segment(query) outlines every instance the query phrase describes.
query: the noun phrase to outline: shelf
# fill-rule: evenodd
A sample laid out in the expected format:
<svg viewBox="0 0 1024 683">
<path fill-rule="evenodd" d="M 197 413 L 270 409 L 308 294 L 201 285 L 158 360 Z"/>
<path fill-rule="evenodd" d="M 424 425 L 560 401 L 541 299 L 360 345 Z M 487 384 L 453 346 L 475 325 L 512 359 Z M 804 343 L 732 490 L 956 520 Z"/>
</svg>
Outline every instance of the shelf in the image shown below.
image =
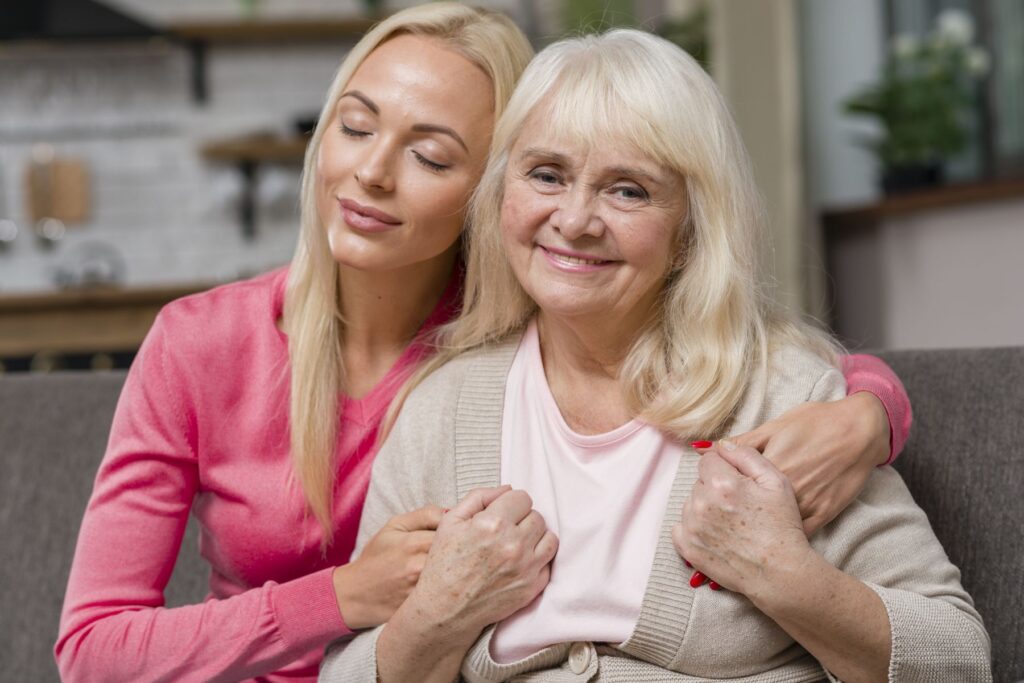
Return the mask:
<svg viewBox="0 0 1024 683">
<path fill-rule="evenodd" d="M 1007 199 L 1024 198 L 1024 178 L 1008 178 L 965 184 L 947 185 L 888 196 L 875 203 L 858 206 L 824 210 L 822 214 L 822 223 L 827 232 L 849 227 L 856 228 L 875 223 L 885 218 L 908 215 L 916 212 L 954 207 L 988 201 L 997 201 Z"/>
<path fill-rule="evenodd" d="M 193 97 L 197 103 L 205 103 L 208 97 L 206 66 L 208 45 L 221 44 L 245 45 L 283 43 L 337 42 L 354 43 L 381 18 L 367 16 L 339 20 L 334 18 L 311 18 L 299 20 L 262 20 L 219 22 L 201 22 L 172 24 L 166 27 L 167 35 L 186 45 L 191 54 L 192 62 L 191 77 Z"/>
<path fill-rule="evenodd" d="M 102 287 L 40 294 L 0 295 L 0 357 L 28 356 L 41 352 L 60 354 L 133 351 L 140 345 L 161 307 L 172 300 L 210 288 L 211 282 L 169 287 L 141 288 Z"/>
<path fill-rule="evenodd" d="M 269 134 L 255 134 L 242 137 L 208 143 L 201 148 L 201 154 L 206 160 L 210 161 L 234 164 L 242 174 L 244 182 L 243 192 L 239 206 L 240 220 L 243 236 L 247 239 L 253 239 L 256 233 L 255 190 L 257 170 L 261 164 L 302 165 L 306 148 L 311 136 L 295 136 L 286 138 Z"/>
<path fill-rule="evenodd" d="M 338 40 L 351 41 L 357 39 L 374 25 L 379 19 L 365 17 L 341 20 L 333 19 L 319 19 L 267 21 L 261 20 L 234 22 L 203 22 L 174 24 L 168 27 L 169 32 L 182 40 L 209 43 L 233 44 L 308 41 L 329 41 Z"/>
<path fill-rule="evenodd" d="M 269 134 L 258 134 L 208 143 L 201 148 L 201 154 L 206 160 L 241 164 L 248 163 L 258 164 L 262 163 L 301 164 L 310 136 L 298 136 L 286 138 Z"/>
</svg>

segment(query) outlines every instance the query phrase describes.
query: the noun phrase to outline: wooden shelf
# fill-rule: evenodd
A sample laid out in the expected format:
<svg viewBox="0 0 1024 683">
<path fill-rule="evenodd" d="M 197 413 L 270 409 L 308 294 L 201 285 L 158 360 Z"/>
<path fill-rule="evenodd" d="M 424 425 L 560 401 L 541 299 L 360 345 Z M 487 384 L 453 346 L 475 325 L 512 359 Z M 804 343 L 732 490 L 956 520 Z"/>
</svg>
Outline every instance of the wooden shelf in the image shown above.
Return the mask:
<svg viewBox="0 0 1024 683">
<path fill-rule="evenodd" d="M 201 154 L 206 160 L 233 163 L 262 163 L 301 164 L 310 136 L 297 136 L 290 138 L 285 138 L 268 134 L 257 134 L 226 140 L 211 142 L 201 147 Z"/>
<path fill-rule="evenodd" d="M 173 287 L 137 288 L 103 287 L 39 294 L 0 296 L 0 357 L 28 356 L 41 352 L 60 354 L 133 351 L 141 344 L 161 307 L 174 299 L 208 289 L 212 283 L 198 283 Z"/>
<path fill-rule="evenodd" d="M 954 207 L 982 202 L 1019 198 L 1024 198 L 1024 178 L 1008 178 L 967 184 L 949 185 L 889 196 L 876 203 L 858 206 L 829 209 L 822 212 L 822 220 L 825 230 L 829 231 L 851 227 L 855 228 L 876 223 L 885 218 L 906 215 L 922 211 Z"/>
<path fill-rule="evenodd" d="M 224 44 L 321 41 L 343 40 L 350 41 L 357 39 L 379 21 L 379 18 L 359 17 L 341 20 L 335 18 L 292 20 L 258 20 L 235 22 L 202 22 L 173 24 L 167 30 L 181 40 Z"/>
</svg>

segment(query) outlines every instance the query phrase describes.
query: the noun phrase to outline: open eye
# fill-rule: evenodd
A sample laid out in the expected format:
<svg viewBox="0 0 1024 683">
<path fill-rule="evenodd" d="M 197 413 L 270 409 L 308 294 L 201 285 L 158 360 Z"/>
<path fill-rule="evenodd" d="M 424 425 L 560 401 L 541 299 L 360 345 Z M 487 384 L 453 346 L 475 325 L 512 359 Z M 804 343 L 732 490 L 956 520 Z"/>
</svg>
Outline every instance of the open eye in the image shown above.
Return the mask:
<svg viewBox="0 0 1024 683">
<path fill-rule="evenodd" d="M 643 188 L 635 185 L 630 184 L 628 185 L 620 185 L 613 187 L 611 191 L 616 197 L 630 201 L 645 200 L 650 196 Z"/>
<path fill-rule="evenodd" d="M 541 167 L 532 170 L 529 174 L 529 178 L 546 185 L 553 185 L 561 183 L 561 177 L 555 172 L 549 168 Z"/>
</svg>

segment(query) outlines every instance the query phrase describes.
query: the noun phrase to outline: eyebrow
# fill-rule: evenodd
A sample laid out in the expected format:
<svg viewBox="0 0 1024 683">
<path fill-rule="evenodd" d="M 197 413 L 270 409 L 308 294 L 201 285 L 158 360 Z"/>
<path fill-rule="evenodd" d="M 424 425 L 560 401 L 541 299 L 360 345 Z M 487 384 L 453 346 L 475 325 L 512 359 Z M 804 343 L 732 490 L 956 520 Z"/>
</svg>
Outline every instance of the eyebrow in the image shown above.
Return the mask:
<svg viewBox="0 0 1024 683">
<path fill-rule="evenodd" d="M 469 154 L 468 147 L 461 136 L 451 128 L 446 126 L 436 124 L 420 123 L 412 126 L 413 132 L 430 133 L 438 133 L 446 135 L 450 137 L 456 142 Z M 367 107 L 370 111 L 376 115 L 380 114 L 379 107 L 367 96 L 363 93 L 357 90 L 353 90 L 343 93 L 339 98 L 339 100 L 346 97 L 351 97 L 357 99 Z"/>
<path fill-rule="evenodd" d="M 531 147 L 523 151 L 519 158 L 521 160 L 531 157 L 537 157 L 548 160 L 559 165 L 566 166 L 570 165 L 568 157 L 558 152 L 543 148 Z M 626 166 L 615 166 L 606 170 L 610 174 L 619 176 L 640 177 L 648 180 L 653 183 L 660 185 L 665 184 L 662 180 L 648 171 L 638 167 Z"/>
<path fill-rule="evenodd" d="M 339 100 L 346 97 L 353 97 L 361 102 L 372 112 L 377 115 L 379 115 L 379 108 L 371 99 L 361 92 L 357 90 L 352 90 L 344 93 L 339 97 Z"/>
</svg>

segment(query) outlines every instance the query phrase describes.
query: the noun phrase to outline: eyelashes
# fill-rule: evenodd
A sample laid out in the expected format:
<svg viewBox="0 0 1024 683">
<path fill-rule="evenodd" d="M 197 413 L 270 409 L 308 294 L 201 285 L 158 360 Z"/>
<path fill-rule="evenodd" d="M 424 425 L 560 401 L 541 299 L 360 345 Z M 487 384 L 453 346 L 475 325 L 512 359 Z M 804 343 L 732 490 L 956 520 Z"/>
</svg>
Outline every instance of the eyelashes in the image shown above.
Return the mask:
<svg viewBox="0 0 1024 683">
<path fill-rule="evenodd" d="M 449 168 L 450 166 L 433 161 L 417 151 L 412 150 L 412 155 L 419 164 L 425 168 L 433 172 L 439 173 Z M 369 136 L 372 133 L 351 128 L 343 122 L 340 125 L 340 130 L 342 134 L 348 137 L 359 139 Z"/>
</svg>

